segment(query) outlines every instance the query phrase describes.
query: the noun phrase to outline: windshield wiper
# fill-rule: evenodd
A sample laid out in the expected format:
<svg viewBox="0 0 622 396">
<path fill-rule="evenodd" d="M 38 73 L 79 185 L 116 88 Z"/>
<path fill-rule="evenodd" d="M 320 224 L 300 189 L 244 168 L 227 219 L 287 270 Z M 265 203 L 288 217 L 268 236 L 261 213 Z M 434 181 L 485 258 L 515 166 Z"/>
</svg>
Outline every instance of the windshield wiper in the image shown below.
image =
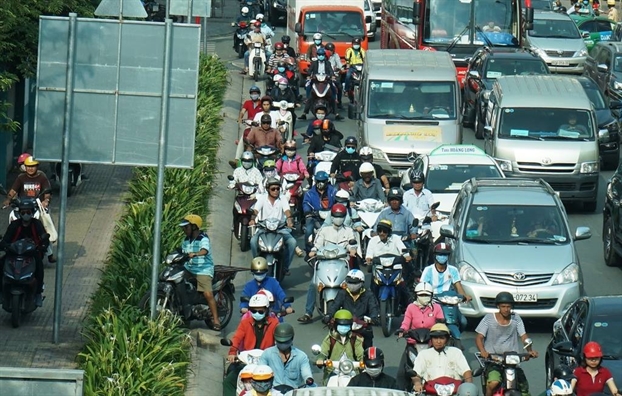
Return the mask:
<svg viewBox="0 0 622 396">
<path fill-rule="evenodd" d="M 585 138 L 567 136 L 555 135 L 549 135 L 545 136 L 541 136 L 541 139 L 546 140 L 568 140 L 579 141 L 577 140 L 587 141 L 587 139 Z"/>
<path fill-rule="evenodd" d="M 346 32 L 341 31 L 338 33 L 346 35 L 352 39 L 353 39 L 356 37 Z"/>
<path fill-rule="evenodd" d="M 620 357 L 615 355 L 604 355 L 603 354 L 602 359 L 609 360 L 620 360 Z"/>
<path fill-rule="evenodd" d="M 485 244 L 489 244 L 493 242 L 493 241 L 487 239 L 477 238 L 468 238 L 464 240 L 468 242 L 469 242 Z"/>
<path fill-rule="evenodd" d="M 537 140 L 542 141 L 545 140 L 540 137 L 533 136 L 529 135 L 509 135 L 505 136 L 505 135 L 502 137 L 513 138 L 522 139 Z"/>
<path fill-rule="evenodd" d="M 434 118 L 428 115 L 422 116 L 408 116 L 397 114 L 393 114 L 386 113 L 382 114 L 376 114 L 370 115 L 370 118 L 384 118 L 391 119 L 412 120 L 433 120 Z"/>
<path fill-rule="evenodd" d="M 448 47 L 446 51 L 449 53 L 455 46 L 459 41 L 464 33 L 467 32 L 470 27 L 470 24 L 468 24 L 452 41 Z"/>
<path fill-rule="evenodd" d="M 336 40 L 335 36 L 332 35 L 327 33 L 322 33 L 323 35 L 328 37 L 334 40 Z"/>
<path fill-rule="evenodd" d="M 513 238 L 508 242 L 521 243 L 526 243 L 545 244 L 555 244 L 559 243 L 559 241 L 547 239 L 537 238 L 523 237 L 521 238 Z"/>
<path fill-rule="evenodd" d="M 546 36 L 546 38 L 550 38 L 565 39 L 575 39 L 580 37 L 572 37 L 561 35 L 548 35 L 550 36 Z M 541 37 L 543 36 L 538 36 Z"/>
</svg>

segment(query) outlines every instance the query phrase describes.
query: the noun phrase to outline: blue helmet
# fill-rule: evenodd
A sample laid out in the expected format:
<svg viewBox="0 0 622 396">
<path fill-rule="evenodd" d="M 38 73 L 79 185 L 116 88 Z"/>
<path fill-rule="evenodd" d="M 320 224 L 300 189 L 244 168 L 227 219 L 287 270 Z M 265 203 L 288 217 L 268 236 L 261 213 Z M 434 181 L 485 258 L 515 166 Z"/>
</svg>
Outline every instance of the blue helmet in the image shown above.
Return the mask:
<svg viewBox="0 0 622 396">
<path fill-rule="evenodd" d="M 322 47 L 321 47 L 317 49 L 317 55 L 326 55 L 326 50 Z"/>
<path fill-rule="evenodd" d="M 256 93 L 261 93 L 261 91 L 259 87 L 254 85 L 250 87 L 249 92 L 249 93 L 258 92 Z"/>
<path fill-rule="evenodd" d="M 323 171 L 319 171 L 316 175 L 315 173 L 314 180 L 317 182 L 327 182 L 329 178 L 329 176 L 327 172 Z"/>
</svg>

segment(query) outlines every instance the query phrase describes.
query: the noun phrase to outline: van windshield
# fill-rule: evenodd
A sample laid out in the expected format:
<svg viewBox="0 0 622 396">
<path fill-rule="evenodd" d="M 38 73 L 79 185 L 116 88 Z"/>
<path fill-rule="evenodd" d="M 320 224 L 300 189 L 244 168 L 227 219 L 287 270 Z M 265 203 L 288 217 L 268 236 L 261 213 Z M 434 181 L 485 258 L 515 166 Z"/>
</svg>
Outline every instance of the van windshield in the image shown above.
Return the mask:
<svg viewBox="0 0 622 396">
<path fill-rule="evenodd" d="M 344 41 L 349 41 L 355 37 L 359 38 L 365 36 L 365 31 L 361 14 L 353 11 L 317 11 L 305 13 L 304 35 L 312 36 L 315 33 L 319 32 L 324 35 L 323 40 L 326 42 L 337 40 L 337 36 L 341 36 L 340 41 L 344 35 L 350 38 L 350 40 L 344 39 Z"/>
<path fill-rule="evenodd" d="M 551 108 L 504 108 L 501 112 L 500 128 L 498 133 L 500 138 L 515 139 L 560 140 L 594 140 L 594 134 L 591 114 L 586 110 Z"/>
<path fill-rule="evenodd" d="M 367 108 L 367 114 L 369 118 L 391 119 L 436 119 L 440 120 L 449 119 L 456 119 L 455 82 L 449 81 L 438 82 L 418 81 L 404 81 L 370 80 Z"/>
</svg>

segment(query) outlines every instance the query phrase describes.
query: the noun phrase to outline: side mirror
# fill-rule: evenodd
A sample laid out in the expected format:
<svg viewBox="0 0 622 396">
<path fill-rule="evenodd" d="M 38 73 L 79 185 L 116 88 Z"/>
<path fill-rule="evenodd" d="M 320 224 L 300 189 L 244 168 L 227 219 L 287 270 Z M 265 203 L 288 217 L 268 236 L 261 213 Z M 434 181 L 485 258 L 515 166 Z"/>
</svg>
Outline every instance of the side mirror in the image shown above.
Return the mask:
<svg viewBox="0 0 622 396">
<path fill-rule="evenodd" d="M 581 37 L 585 39 L 586 38 L 590 38 L 590 32 L 586 31 L 582 31 L 581 33 Z"/>
<path fill-rule="evenodd" d="M 365 23 L 371 23 L 372 21 L 372 20 L 371 16 L 366 16 L 365 19 Z"/>
<path fill-rule="evenodd" d="M 356 106 L 357 105 L 353 103 L 349 103 L 348 106 L 348 118 L 353 120 L 358 118 L 358 114 Z"/>
<path fill-rule="evenodd" d="M 229 181 L 234 181 L 234 177 L 232 175 L 228 175 L 227 178 Z"/>
<path fill-rule="evenodd" d="M 468 74 L 470 77 L 479 79 L 480 77 L 480 75 L 478 71 L 476 70 L 470 70 L 468 73 Z"/>
<path fill-rule="evenodd" d="M 243 302 L 248 303 L 250 300 L 250 298 L 246 296 L 240 296 L 240 301 Z"/>
<path fill-rule="evenodd" d="M 534 9 L 530 7 L 526 8 L 525 15 L 525 30 L 532 30 L 533 28 L 534 14 Z"/>
<path fill-rule="evenodd" d="M 453 225 L 446 224 L 441 226 L 440 231 L 440 235 L 449 238 L 455 239 L 456 237 L 456 231 Z"/>
<path fill-rule="evenodd" d="M 483 372 L 484 368 L 483 367 L 479 367 L 472 371 L 472 376 L 475 377 L 481 376 Z"/>
<path fill-rule="evenodd" d="M 300 23 L 299 22 L 295 24 L 295 26 L 294 31 L 298 34 L 300 34 L 302 32 L 302 28 Z"/>
<path fill-rule="evenodd" d="M 606 73 L 608 70 L 608 65 L 604 64 L 598 64 L 597 67 L 598 72 Z"/>
<path fill-rule="evenodd" d="M 591 230 L 589 227 L 581 226 L 576 228 L 574 239 L 575 241 L 589 239 L 592 235 Z"/>
<path fill-rule="evenodd" d="M 433 210 L 436 210 L 440 205 L 440 200 L 439 202 L 435 202 L 430 208 Z"/>
<path fill-rule="evenodd" d="M 622 109 L 622 102 L 620 101 L 615 100 L 611 100 L 609 104 L 609 108 L 612 109 Z"/>
<path fill-rule="evenodd" d="M 415 218 L 412 223 L 412 227 L 418 227 L 419 225 L 419 219 L 417 218 Z"/>
<path fill-rule="evenodd" d="M 601 142 L 601 143 L 605 143 L 609 141 L 609 130 L 607 129 L 599 129 L 598 133 L 598 137 Z"/>
<path fill-rule="evenodd" d="M 569 341 L 565 341 L 554 344 L 552 347 L 553 352 L 563 356 L 574 356 L 574 350 L 571 342 Z"/>
<path fill-rule="evenodd" d="M 493 130 L 491 126 L 485 126 L 484 129 L 484 133 L 485 137 L 491 139 L 493 136 Z"/>
<path fill-rule="evenodd" d="M 290 296 L 291 297 L 286 297 L 283 301 L 283 303 L 293 303 L 294 301 L 294 297 Z"/>
<path fill-rule="evenodd" d="M 414 2 L 413 5 L 413 16 L 412 14 L 413 24 L 416 25 L 417 25 L 421 23 L 421 6 L 419 2 Z"/>
<path fill-rule="evenodd" d="M 349 245 L 357 245 L 358 242 L 356 241 L 358 240 L 352 239 L 350 240 L 349 241 Z"/>
<path fill-rule="evenodd" d="M 313 344 L 311 348 L 313 354 L 315 355 L 319 355 L 321 351 L 321 349 L 320 345 L 316 344 Z"/>
<path fill-rule="evenodd" d="M 220 340 L 220 344 L 223 346 L 232 346 L 232 341 L 228 339 L 223 338 L 221 339 Z"/>
</svg>

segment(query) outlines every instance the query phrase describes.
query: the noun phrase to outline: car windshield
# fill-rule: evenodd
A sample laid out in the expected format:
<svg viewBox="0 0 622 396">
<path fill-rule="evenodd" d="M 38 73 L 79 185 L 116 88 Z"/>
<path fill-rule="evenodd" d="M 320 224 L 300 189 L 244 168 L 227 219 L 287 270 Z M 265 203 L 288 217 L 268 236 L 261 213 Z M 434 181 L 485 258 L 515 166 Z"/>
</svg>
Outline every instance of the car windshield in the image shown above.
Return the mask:
<svg viewBox="0 0 622 396">
<path fill-rule="evenodd" d="M 317 32 L 322 33 L 325 37 L 323 38 L 325 42 L 337 40 L 336 37 L 341 36 L 342 39 L 344 35 L 351 38 L 360 37 L 365 35 L 363 20 L 360 13 L 345 11 L 329 11 L 324 12 L 310 12 L 305 14 L 304 35 L 312 35 Z"/>
<path fill-rule="evenodd" d="M 495 79 L 502 76 L 511 75 L 529 75 L 550 74 L 544 62 L 540 60 L 524 59 L 490 59 L 486 67 L 485 78 L 490 79 Z"/>
<path fill-rule="evenodd" d="M 426 177 L 426 188 L 433 193 L 458 193 L 463 183 L 468 180 L 474 177 L 483 178 L 492 178 L 503 177 L 495 165 L 472 165 L 458 164 L 440 165 L 430 165 Z"/>
<path fill-rule="evenodd" d="M 588 87 L 583 87 L 586 93 L 595 110 L 603 110 L 607 108 L 604 98 L 602 94 L 599 89 L 595 86 Z"/>
<path fill-rule="evenodd" d="M 570 242 L 565 223 L 562 218 L 562 212 L 555 206 L 542 206 L 487 204 L 472 204 L 467 215 L 467 224 L 464 230 L 464 240 L 479 243 L 516 244 L 520 243 L 533 244 L 565 244 Z"/>
<path fill-rule="evenodd" d="M 455 91 L 456 85 L 454 81 L 444 81 L 438 82 L 371 80 L 369 84 L 369 90 L 367 111 L 370 118 L 415 120 L 420 119 L 438 120 L 449 119 L 456 119 Z"/>
<path fill-rule="evenodd" d="M 594 134 L 591 114 L 586 110 L 554 108 L 504 108 L 501 113 L 501 117 L 499 134 L 499 138 L 514 139 L 555 140 L 563 141 L 594 140 Z"/>
<path fill-rule="evenodd" d="M 531 2 L 531 6 L 533 9 L 537 9 L 550 10 L 552 9 L 552 5 L 551 7 L 552 1 L 550 0 L 532 0 Z"/>
<path fill-rule="evenodd" d="M 605 359 L 622 359 L 622 340 L 620 336 L 620 330 L 622 327 L 622 311 L 619 309 L 611 309 L 615 312 L 607 312 L 606 314 L 594 316 L 592 319 L 592 327 L 589 331 L 588 339 L 597 342 L 601 345 Z"/>
<path fill-rule="evenodd" d="M 573 39 L 581 38 L 580 33 L 575 23 L 571 20 L 559 20 L 535 19 L 533 29 L 528 32 L 529 36 L 534 37 L 550 38 Z"/>
</svg>

